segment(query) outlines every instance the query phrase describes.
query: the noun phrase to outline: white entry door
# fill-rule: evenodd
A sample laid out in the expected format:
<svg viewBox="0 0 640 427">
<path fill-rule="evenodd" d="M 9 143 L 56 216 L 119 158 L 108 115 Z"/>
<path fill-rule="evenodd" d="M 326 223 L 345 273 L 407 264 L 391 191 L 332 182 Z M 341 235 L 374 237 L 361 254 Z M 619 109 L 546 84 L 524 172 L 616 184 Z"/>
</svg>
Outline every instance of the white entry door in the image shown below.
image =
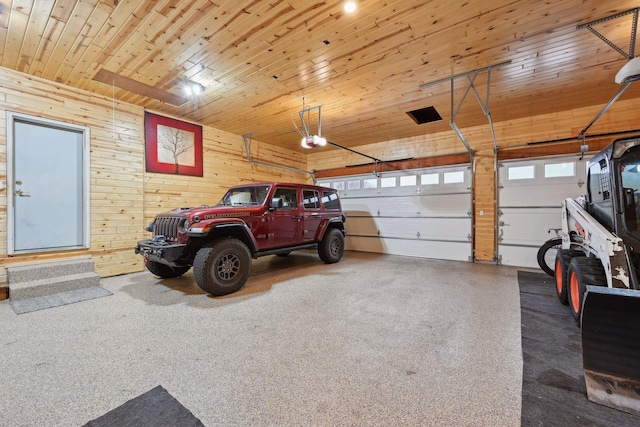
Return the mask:
<svg viewBox="0 0 640 427">
<path fill-rule="evenodd" d="M 58 250 L 88 247 L 88 150 L 89 132 L 88 128 L 10 112 L 7 114 L 8 142 L 8 184 L 8 253 L 19 253 Z"/>
</svg>

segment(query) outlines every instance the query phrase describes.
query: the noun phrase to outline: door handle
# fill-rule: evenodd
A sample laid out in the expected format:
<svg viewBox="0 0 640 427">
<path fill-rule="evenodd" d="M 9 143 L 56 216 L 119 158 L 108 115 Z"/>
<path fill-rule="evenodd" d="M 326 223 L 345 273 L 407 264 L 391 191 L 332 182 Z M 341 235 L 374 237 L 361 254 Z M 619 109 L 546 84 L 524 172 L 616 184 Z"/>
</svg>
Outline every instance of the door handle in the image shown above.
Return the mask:
<svg viewBox="0 0 640 427">
<path fill-rule="evenodd" d="M 15 190 L 15 194 L 19 196 L 20 197 L 31 197 L 30 194 L 26 193 L 24 193 L 24 191 L 20 189 L 16 189 L 18 190 Z"/>
<path fill-rule="evenodd" d="M 292 219 L 295 220 L 300 220 L 301 218 L 301 216 L 292 216 Z"/>
</svg>

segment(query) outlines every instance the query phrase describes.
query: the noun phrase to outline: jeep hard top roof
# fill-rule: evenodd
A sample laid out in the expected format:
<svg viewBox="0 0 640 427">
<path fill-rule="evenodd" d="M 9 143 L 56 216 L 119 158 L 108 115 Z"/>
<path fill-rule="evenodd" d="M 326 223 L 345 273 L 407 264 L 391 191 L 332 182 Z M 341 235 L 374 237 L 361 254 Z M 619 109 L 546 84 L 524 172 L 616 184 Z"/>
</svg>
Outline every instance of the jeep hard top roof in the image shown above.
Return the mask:
<svg viewBox="0 0 640 427">
<path fill-rule="evenodd" d="M 259 182 L 255 183 L 251 183 L 239 184 L 229 188 L 236 188 L 252 186 L 273 186 L 293 188 L 298 188 L 313 189 L 321 191 L 326 191 L 337 192 L 337 190 L 327 187 L 319 186 L 311 184 L 307 184 L 287 182 Z"/>
</svg>

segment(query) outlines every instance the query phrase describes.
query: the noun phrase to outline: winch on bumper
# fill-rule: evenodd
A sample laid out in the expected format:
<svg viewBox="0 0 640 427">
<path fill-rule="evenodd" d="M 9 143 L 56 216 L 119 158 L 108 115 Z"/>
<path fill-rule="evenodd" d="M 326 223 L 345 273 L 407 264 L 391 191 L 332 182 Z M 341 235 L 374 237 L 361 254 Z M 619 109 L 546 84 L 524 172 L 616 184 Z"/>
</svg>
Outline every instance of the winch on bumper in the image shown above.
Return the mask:
<svg viewBox="0 0 640 427">
<path fill-rule="evenodd" d="M 163 236 L 154 236 L 153 239 L 139 241 L 135 249 L 135 254 L 140 254 L 149 260 L 172 266 L 179 266 L 175 263 L 182 255 L 187 244 L 173 244 L 167 243 Z"/>
</svg>

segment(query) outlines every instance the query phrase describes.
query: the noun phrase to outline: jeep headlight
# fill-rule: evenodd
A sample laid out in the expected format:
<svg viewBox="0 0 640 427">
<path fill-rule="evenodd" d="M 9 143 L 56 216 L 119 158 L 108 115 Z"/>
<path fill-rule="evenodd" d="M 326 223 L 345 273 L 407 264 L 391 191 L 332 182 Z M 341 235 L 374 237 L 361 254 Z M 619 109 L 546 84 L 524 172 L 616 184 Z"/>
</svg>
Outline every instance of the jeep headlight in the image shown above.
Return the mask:
<svg viewBox="0 0 640 427">
<path fill-rule="evenodd" d="M 184 230 L 187 230 L 190 226 L 189 220 L 187 219 L 186 218 L 183 222 L 182 226 Z"/>
<path fill-rule="evenodd" d="M 154 229 L 155 219 L 144 229 L 149 232 L 153 232 Z"/>
</svg>

